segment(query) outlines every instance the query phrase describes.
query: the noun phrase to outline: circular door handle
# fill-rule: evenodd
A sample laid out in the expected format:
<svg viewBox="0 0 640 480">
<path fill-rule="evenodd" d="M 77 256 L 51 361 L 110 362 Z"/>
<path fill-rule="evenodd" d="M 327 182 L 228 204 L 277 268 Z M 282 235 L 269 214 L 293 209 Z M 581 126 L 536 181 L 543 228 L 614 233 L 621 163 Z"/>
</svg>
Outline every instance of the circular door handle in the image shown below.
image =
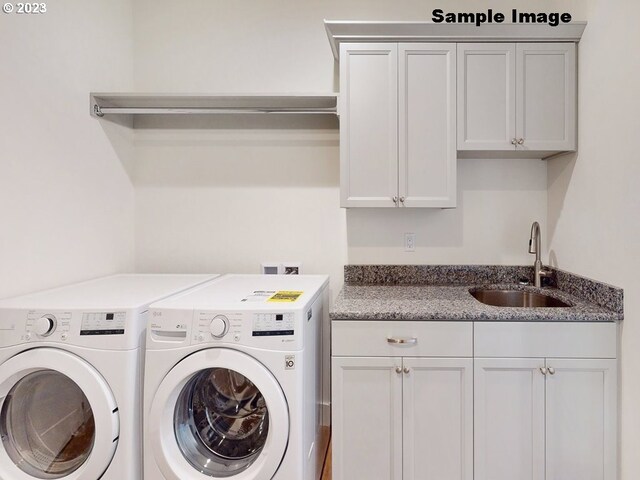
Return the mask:
<svg viewBox="0 0 640 480">
<path fill-rule="evenodd" d="M 511 143 L 513 145 L 517 145 L 518 142 L 516 138 L 512 138 Z"/>
<path fill-rule="evenodd" d="M 552 367 L 550 367 L 548 368 L 548 372 L 550 375 L 554 375 L 555 373 L 555 369 Z"/>
<path fill-rule="evenodd" d="M 548 374 L 547 373 L 547 369 L 544 367 L 540 367 L 540 372 L 544 375 Z"/>
<path fill-rule="evenodd" d="M 409 367 L 404 367 L 403 371 L 404 371 L 405 374 L 408 374 L 410 371 Z"/>
<path fill-rule="evenodd" d="M 518 145 L 522 145 L 524 143 L 524 139 L 522 138 L 520 138 L 517 142 Z"/>
<path fill-rule="evenodd" d="M 398 366 L 395 369 L 396 373 L 400 374 L 401 372 L 402 374 L 402 368 Z"/>
</svg>

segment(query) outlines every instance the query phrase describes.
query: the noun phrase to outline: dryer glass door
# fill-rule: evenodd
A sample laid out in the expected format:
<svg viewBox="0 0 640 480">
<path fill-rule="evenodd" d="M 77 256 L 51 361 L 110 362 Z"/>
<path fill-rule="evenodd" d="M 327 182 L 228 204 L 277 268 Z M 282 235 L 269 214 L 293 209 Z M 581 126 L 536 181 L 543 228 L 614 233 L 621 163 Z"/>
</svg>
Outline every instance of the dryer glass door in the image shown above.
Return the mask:
<svg viewBox="0 0 640 480">
<path fill-rule="evenodd" d="M 90 364 L 74 354 L 54 348 L 43 347 L 27 350 L 14 356 L 0 365 L 0 479 L 22 480 L 47 479 L 79 480 L 100 478 L 108 467 L 115 453 L 119 434 L 119 422 L 118 409 L 110 388 L 102 376 Z"/>
<path fill-rule="evenodd" d="M 3 404 L 0 416 L 0 430 L 4 446 L 12 461 L 27 473 L 38 478 L 58 478 L 63 477 L 76 470 L 86 461 L 93 447 L 95 432 L 94 416 L 88 400 L 78 385 L 68 377 L 56 371 L 45 369 L 26 375 L 13 386 Z"/>
</svg>

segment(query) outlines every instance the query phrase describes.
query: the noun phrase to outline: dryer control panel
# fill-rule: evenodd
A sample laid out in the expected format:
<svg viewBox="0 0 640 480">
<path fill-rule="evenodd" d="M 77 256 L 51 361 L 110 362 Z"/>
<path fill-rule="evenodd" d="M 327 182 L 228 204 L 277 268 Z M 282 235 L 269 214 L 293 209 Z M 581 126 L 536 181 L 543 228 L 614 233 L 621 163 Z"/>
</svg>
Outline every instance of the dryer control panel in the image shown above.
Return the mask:
<svg viewBox="0 0 640 480">
<path fill-rule="evenodd" d="M 40 339 L 44 339 L 49 337 L 56 340 L 65 340 L 68 336 L 70 329 L 70 324 L 72 316 L 71 312 L 57 312 L 53 313 L 33 311 L 27 312 L 27 319 L 25 325 L 25 332 L 23 340 Z"/>
</svg>

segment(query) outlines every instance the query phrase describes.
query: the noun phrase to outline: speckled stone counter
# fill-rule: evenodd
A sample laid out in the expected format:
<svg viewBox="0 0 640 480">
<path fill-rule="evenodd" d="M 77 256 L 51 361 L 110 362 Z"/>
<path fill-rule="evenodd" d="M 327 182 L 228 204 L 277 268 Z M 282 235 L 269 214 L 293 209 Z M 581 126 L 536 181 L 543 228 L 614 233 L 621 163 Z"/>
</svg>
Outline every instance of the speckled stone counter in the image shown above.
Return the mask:
<svg viewBox="0 0 640 480">
<path fill-rule="evenodd" d="M 345 266 L 345 285 L 339 294 L 330 313 L 331 318 L 337 320 L 442 320 L 475 321 L 534 321 L 609 322 L 623 319 L 622 302 L 623 295 L 621 289 L 555 269 L 549 286 L 542 289 L 517 284 L 519 279 L 533 279 L 532 267 L 492 266 Z M 555 297 L 571 305 L 567 307 L 543 308 L 498 307 L 486 305 L 477 300 L 469 293 L 470 288 L 479 287 L 495 289 L 518 289 L 539 292 Z"/>
</svg>

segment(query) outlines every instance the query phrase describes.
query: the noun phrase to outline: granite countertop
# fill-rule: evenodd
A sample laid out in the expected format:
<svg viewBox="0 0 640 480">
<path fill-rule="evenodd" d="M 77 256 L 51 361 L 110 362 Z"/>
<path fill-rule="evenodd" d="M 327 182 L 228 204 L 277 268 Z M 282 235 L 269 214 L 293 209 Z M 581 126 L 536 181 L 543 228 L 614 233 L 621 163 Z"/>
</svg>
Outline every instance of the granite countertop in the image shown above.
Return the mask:
<svg viewBox="0 0 640 480">
<path fill-rule="evenodd" d="M 437 266 L 438 273 L 421 270 L 419 276 L 400 266 L 377 266 L 376 274 L 366 271 L 362 272 L 363 266 L 346 266 L 345 271 L 346 283 L 338 295 L 330 314 L 331 319 L 338 320 L 441 320 L 464 321 L 534 321 L 609 322 L 622 320 L 622 290 L 614 287 L 556 270 L 550 287 L 540 288 L 518 285 L 512 274 L 529 276 L 528 267 L 516 267 L 456 266 L 446 272 L 446 278 L 440 275 L 445 267 Z M 510 289 L 527 290 L 552 296 L 572 305 L 568 307 L 553 307 L 531 308 L 489 306 L 478 301 L 468 291 L 476 287 L 495 289 Z M 501 269 L 498 275 L 491 273 L 487 274 L 487 268 Z M 514 269 L 506 274 L 504 269 Z"/>
</svg>

